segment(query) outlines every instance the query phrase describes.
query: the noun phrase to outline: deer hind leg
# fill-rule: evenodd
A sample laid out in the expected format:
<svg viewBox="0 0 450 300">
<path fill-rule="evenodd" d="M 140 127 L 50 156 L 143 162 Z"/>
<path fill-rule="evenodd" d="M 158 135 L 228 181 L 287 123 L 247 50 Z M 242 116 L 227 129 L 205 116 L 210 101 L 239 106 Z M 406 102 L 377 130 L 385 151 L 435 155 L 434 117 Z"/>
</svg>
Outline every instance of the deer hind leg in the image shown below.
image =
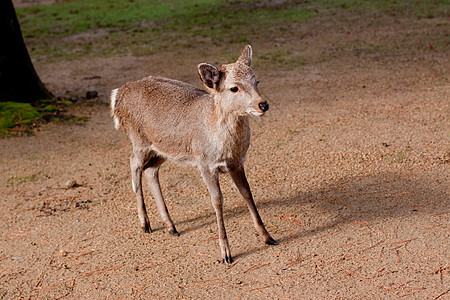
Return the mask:
<svg viewBox="0 0 450 300">
<path fill-rule="evenodd" d="M 226 233 L 223 216 L 223 196 L 220 188 L 218 175 L 218 171 L 210 171 L 209 166 L 204 166 L 206 167 L 200 168 L 201 174 L 206 184 L 211 197 L 211 201 L 215 211 L 217 220 L 219 235 L 219 243 L 221 251 L 222 259 L 224 263 L 231 264 L 232 260 L 231 253 Z"/>
<path fill-rule="evenodd" d="M 144 172 L 150 189 L 157 206 L 158 210 L 163 222 L 164 222 L 169 233 L 173 235 L 179 235 L 171 218 L 169 214 L 161 191 L 159 179 L 159 168 L 161 164 L 165 161 L 165 159 L 157 156 L 154 156 L 147 162 L 144 168 Z"/>
<path fill-rule="evenodd" d="M 144 166 L 145 156 L 140 152 L 134 151 L 130 158 L 130 164 L 132 179 L 132 186 L 133 190 L 136 195 L 137 199 L 137 203 L 138 215 L 140 222 L 141 227 L 145 233 L 151 232 L 151 228 L 144 201 L 142 189 L 142 173 Z"/>
<path fill-rule="evenodd" d="M 272 238 L 266 229 L 263 223 L 255 205 L 253 198 L 243 167 L 242 166 L 237 168 L 230 171 L 231 177 L 237 188 L 243 197 L 246 203 L 249 210 L 255 227 L 257 231 L 262 237 L 265 243 L 271 245 L 275 245 L 279 243 Z"/>
</svg>

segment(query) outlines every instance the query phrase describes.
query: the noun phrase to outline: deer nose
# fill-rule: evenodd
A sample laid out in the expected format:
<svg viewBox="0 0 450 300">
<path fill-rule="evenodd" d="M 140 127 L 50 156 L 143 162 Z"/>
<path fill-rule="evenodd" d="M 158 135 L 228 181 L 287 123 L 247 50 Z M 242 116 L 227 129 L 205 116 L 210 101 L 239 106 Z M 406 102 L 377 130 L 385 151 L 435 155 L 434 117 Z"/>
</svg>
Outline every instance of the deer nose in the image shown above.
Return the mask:
<svg viewBox="0 0 450 300">
<path fill-rule="evenodd" d="M 260 102 L 262 103 L 258 103 L 260 104 L 258 105 L 260 109 L 264 112 L 266 112 L 269 108 L 269 104 L 266 102 Z"/>
</svg>

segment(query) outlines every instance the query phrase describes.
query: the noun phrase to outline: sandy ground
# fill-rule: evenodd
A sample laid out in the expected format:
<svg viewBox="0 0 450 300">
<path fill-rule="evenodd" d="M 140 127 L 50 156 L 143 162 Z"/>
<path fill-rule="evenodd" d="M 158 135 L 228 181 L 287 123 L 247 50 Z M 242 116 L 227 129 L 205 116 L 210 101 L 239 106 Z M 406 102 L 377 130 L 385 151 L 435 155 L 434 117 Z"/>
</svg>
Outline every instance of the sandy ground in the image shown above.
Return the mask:
<svg viewBox="0 0 450 300">
<path fill-rule="evenodd" d="M 88 122 L 79 124 L 49 123 L 40 127 L 34 136 L 2 139 L 0 143 L 0 298 L 5 299 L 154 299 L 446 299 L 450 298 L 449 104 L 448 49 L 408 51 L 397 57 L 363 50 L 333 57 L 330 45 L 316 43 L 318 32 L 297 43 L 317 55 L 328 55 L 327 60 L 281 68 L 256 59 L 254 67 L 271 108 L 264 117 L 251 119 L 252 141 L 246 164 L 247 174 L 263 221 L 279 245 L 269 246 L 262 243 L 252 225 L 248 211 L 225 175 L 221 177 L 225 201 L 225 222 L 235 262 L 230 266 L 221 264 L 215 217 L 206 189 L 196 169 L 165 163 L 160 173 L 163 190 L 170 213 L 181 235 L 175 238 L 166 233 L 149 192 L 144 190 L 154 233 L 146 234 L 140 231 L 130 179 L 128 162 L 131 146 L 126 136 L 114 130 L 107 103 L 109 90 L 152 73 L 199 84 L 195 67 L 200 61 L 227 62 L 226 57 L 239 55 L 240 47 L 231 47 L 224 58 L 221 51 L 175 50 L 142 57 L 126 56 L 51 62 L 36 60 L 35 66 L 47 86 L 57 95 L 82 95 L 89 90 L 100 91 L 96 104 L 78 104 L 70 108 L 70 113 L 91 118 Z M 361 28 L 356 33 L 360 39 L 386 28 Z M 433 21 L 424 20 L 416 27 L 426 31 L 436 27 Z M 337 39 L 355 39 L 344 31 Z M 76 180 L 78 186 L 66 188 L 68 180 Z"/>
</svg>

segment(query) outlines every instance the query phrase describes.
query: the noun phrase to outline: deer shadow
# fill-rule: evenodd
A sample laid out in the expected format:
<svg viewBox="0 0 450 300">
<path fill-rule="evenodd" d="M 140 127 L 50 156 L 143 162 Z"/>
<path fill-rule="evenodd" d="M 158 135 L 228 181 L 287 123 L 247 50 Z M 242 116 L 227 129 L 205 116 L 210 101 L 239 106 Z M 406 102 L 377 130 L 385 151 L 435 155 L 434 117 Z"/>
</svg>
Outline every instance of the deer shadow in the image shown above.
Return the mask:
<svg viewBox="0 0 450 300">
<path fill-rule="evenodd" d="M 371 221 L 406 216 L 425 210 L 429 213 L 441 213 L 449 211 L 450 203 L 445 186 L 446 185 L 422 176 L 407 177 L 394 173 L 384 173 L 372 176 L 346 178 L 333 182 L 324 188 L 299 193 L 293 197 L 263 198 L 256 202 L 263 219 L 267 223 L 267 216 L 275 214 L 288 215 L 296 210 L 307 207 L 314 216 L 326 210 L 328 214 L 339 216 L 337 220 L 332 220 L 325 218 L 312 227 L 298 226 L 299 230 L 288 232 L 284 231 L 274 234 L 274 238 L 281 244 L 288 243 L 299 238 L 317 235 L 323 232 L 353 221 L 370 223 Z M 212 225 L 216 220 L 214 212 L 211 208 L 211 212 L 192 218 L 180 220 L 176 223 L 188 226 L 183 230 L 179 234 L 184 234 L 188 231 L 200 229 Z M 225 206 L 224 213 L 224 218 L 233 222 L 246 217 L 250 220 L 250 214 L 245 206 L 229 208 Z M 264 245 L 234 254 L 234 258 L 243 258 L 268 246 Z"/>
</svg>

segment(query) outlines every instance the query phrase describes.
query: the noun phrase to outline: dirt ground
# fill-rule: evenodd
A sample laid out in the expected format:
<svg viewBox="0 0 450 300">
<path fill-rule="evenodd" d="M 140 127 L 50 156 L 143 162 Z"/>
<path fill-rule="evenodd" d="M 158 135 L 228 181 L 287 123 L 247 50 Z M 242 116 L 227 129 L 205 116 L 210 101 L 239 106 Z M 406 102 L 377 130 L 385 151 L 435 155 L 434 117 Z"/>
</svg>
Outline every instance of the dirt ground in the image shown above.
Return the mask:
<svg viewBox="0 0 450 300">
<path fill-rule="evenodd" d="M 76 104 L 68 109 L 71 114 L 90 117 L 87 123 L 52 123 L 41 125 L 34 136 L 9 138 L 0 140 L 0 298 L 5 299 L 319 299 L 450 299 L 449 102 L 449 72 L 448 32 L 445 48 L 436 49 L 419 38 L 434 30 L 444 30 L 445 18 L 398 20 L 392 18 L 367 28 L 365 20 L 357 20 L 353 29 L 306 24 L 301 30 L 307 33 L 301 39 L 283 40 L 282 35 L 271 48 L 286 44 L 298 46 L 308 59 L 303 64 L 287 66 L 256 59 L 254 69 L 261 82 L 261 89 L 272 107 L 264 117 L 251 119 L 252 141 L 246 164 L 247 174 L 260 213 L 269 231 L 280 244 L 276 246 L 265 245 L 258 237 L 242 200 L 225 175 L 221 177 L 225 201 L 225 222 L 235 263 L 229 266 L 220 263 L 216 220 L 207 191 L 196 169 L 166 163 L 160 172 L 162 187 L 170 213 L 181 235 L 175 238 L 166 233 L 149 192 L 144 190 L 154 233 L 146 234 L 140 231 L 128 167 L 131 146 L 126 136 L 114 129 L 107 104 L 109 91 L 124 83 L 150 74 L 170 77 L 200 85 L 195 68 L 199 62 L 229 62 L 229 57 L 237 57 L 243 45 L 222 49 L 174 49 L 148 56 L 137 57 L 130 55 L 62 61 L 35 60 L 35 67 L 48 88 L 59 96 L 82 96 L 89 90 L 98 90 L 99 98 L 93 103 Z M 380 38 L 394 43 L 399 35 L 411 42 L 395 56 L 372 47 L 368 42 Z M 73 188 L 65 185 L 71 179 L 78 183 Z M 255 56 L 263 50 L 254 45 Z M 347 44 L 360 46 L 340 47 Z"/>
</svg>

